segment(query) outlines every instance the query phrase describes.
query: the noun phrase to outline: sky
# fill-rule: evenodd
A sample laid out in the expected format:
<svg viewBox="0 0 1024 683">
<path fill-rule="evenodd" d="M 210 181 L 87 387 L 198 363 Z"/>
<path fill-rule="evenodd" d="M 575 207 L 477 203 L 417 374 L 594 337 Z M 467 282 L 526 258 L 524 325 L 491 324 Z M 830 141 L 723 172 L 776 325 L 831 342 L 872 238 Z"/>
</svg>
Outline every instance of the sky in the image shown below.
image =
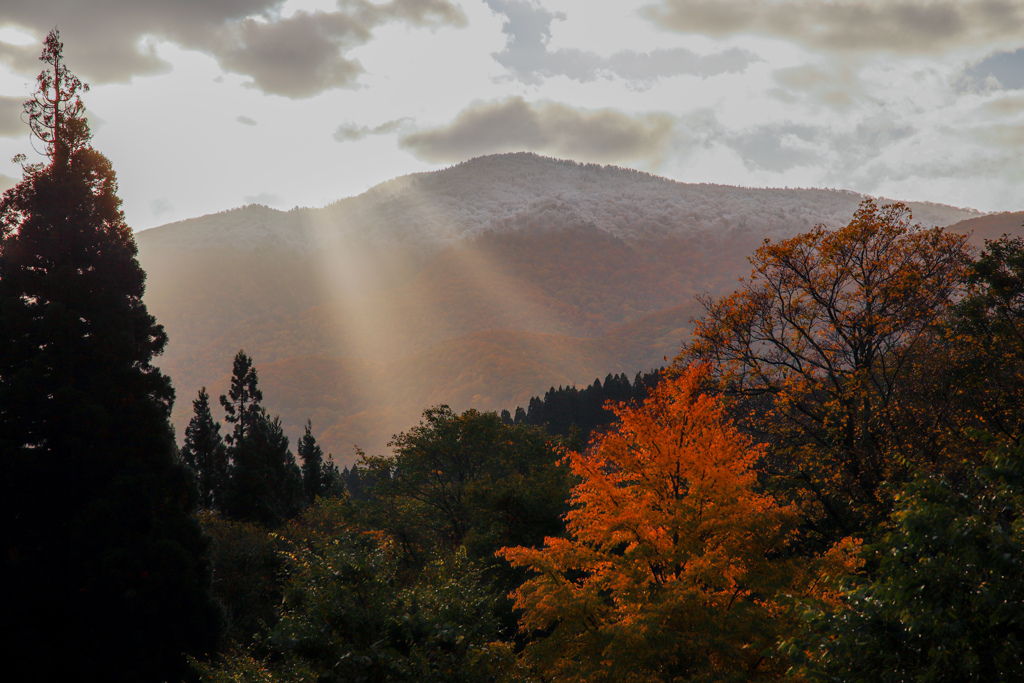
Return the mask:
<svg viewBox="0 0 1024 683">
<path fill-rule="evenodd" d="M 940 202 L 989 212 L 1024 210 L 1024 0 L 13 0 L 0 5 L 0 190 L 20 179 L 21 168 L 10 159 L 20 152 L 37 161 L 20 108 L 33 91 L 44 36 L 58 27 L 68 67 L 92 88 L 84 97 L 97 148 L 113 161 L 127 220 L 137 230 L 257 202 L 280 209 L 328 204 L 400 175 L 442 168 L 484 154 L 525 150 L 561 158 L 635 168 L 678 180 L 759 187 L 831 187 L 908 200 Z"/>
</svg>

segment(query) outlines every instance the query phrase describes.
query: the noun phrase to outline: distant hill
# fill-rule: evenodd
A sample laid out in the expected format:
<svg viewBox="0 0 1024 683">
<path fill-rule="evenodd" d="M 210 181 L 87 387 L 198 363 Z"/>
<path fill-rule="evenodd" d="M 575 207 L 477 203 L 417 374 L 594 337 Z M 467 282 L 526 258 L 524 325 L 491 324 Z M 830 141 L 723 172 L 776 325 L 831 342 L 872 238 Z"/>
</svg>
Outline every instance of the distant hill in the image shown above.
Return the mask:
<svg viewBox="0 0 1024 683">
<path fill-rule="evenodd" d="M 971 243 L 980 248 L 984 247 L 985 240 L 998 240 L 1003 234 L 1016 235 L 1021 235 L 1024 222 L 1024 212 L 1002 212 L 971 218 L 948 226 L 949 230 L 964 234 L 971 234 Z"/>
<path fill-rule="evenodd" d="M 255 205 L 151 229 L 137 234 L 141 262 L 149 274 L 146 302 L 172 340 L 160 362 L 179 390 L 174 419 L 180 433 L 190 416 L 191 400 L 203 384 L 216 396 L 225 390 L 233 354 L 242 347 L 256 359 L 268 408 L 281 416 L 293 436 L 309 416 L 324 444 L 343 463 L 351 460 L 353 443 L 372 453 L 383 450 L 390 436 L 415 424 L 423 408 L 442 401 L 456 408 L 498 409 L 518 405 L 556 385 L 587 385 L 609 373 L 632 373 L 662 365 L 689 333 L 689 319 L 700 312 L 694 294 L 731 292 L 738 276 L 749 273 L 746 257 L 766 238 L 790 237 L 820 222 L 833 227 L 847 224 L 862 198 L 854 192 L 817 189 L 757 189 L 679 183 L 645 173 L 520 153 L 482 157 L 440 171 L 401 177 L 324 208 L 282 212 Z M 911 203 L 917 221 L 929 226 L 989 220 L 975 211 L 940 205 Z"/>
</svg>

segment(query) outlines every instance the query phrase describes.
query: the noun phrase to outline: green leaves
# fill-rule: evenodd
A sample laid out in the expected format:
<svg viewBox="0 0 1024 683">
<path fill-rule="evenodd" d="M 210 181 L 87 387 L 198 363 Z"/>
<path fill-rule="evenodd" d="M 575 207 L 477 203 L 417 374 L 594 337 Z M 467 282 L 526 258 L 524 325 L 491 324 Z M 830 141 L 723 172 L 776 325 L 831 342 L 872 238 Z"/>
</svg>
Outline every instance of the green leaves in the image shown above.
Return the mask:
<svg viewBox="0 0 1024 683">
<path fill-rule="evenodd" d="M 421 573 L 412 576 L 404 569 L 393 543 L 378 533 L 361 531 L 346 524 L 344 502 L 324 499 L 308 511 L 304 519 L 283 529 L 281 537 L 286 543 L 286 583 L 278 623 L 253 649 L 225 657 L 219 667 L 202 667 L 208 681 L 289 680 L 332 682 L 424 681 L 437 683 L 497 680 L 496 670 L 511 661 L 500 646 L 491 645 L 501 636 L 497 605 L 503 596 L 495 589 L 485 570 L 462 552 L 432 558 Z"/>
<path fill-rule="evenodd" d="M 1017 681 L 1024 666 L 1024 560 L 1020 477 L 1024 449 L 1001 446 L 990 455 L 991 467 L 961 490 L 940 478 L 924 476 L 913 482 L 897 500 L 893 529 L 871 548 L 878 569 L 870 576 L 848 581 L 841 590 L 842 603 L 837 609 L 808 609 L 805 638 L 789 643 L 790 653 L 805 656 L 804 670 L 817 681 Z"/>
</svg>

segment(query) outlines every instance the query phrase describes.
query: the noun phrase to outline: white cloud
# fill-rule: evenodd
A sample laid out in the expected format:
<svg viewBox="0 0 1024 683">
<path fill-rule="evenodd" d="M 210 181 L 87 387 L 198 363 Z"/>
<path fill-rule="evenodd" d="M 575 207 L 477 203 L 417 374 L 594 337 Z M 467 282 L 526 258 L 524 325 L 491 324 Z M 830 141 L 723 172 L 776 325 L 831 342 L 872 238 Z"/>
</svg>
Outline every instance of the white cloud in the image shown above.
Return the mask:
<svg viewBox="0 0 1024 683">
<path fill-rule="evenodd" d="M 662 0 L 645 10 L 646 15 L 662 26 L 679 32 L 724 36 L 746 33 L 759 33 L 794 41 L 824 51 L 883 51 L 896 54 L 936 54 L 954 47 L 969 45 L 989 45 L 994 41 L 1017 39 L 1024 27 L 1024 5 L 1006 0 L 804 0 L 780 0 L 773 2 L 748 2 L 744 0 Z"/>
</svg>

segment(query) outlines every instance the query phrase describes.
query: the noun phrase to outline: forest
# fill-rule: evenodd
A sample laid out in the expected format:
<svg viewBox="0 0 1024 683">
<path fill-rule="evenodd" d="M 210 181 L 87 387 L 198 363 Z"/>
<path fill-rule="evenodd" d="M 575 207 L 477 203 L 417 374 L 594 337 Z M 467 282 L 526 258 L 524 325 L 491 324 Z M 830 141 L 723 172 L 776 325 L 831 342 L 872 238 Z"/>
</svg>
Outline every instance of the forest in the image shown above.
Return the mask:
<svg viewBox="0 0 1024 683">
<path fill-rule="evenodd" d="M 320 445 L 311 419 L 292 450 L 280 418 L 267 409 L 254 359 L 243 349 L 223 361 L 232 378 L 223 396 L 199 390 L 180 444 L 171 425 L 173 384 L 154 364 L 168 338 L 143 301 L 146 279 L 109 160 L 91 146 L 80 81 L 65 66 L 56 29 L 46 39 L 36 93 L 23 110 L 48 163 L 22 163 L 23 179 L 0 199 L 0 460 L 3 471 L 4 568 L 5 660 L 15 680 L 202 681 L 702 682 L 707 681 L 1017 681 L 1024 676 L 1024 272 L 1024 239 L 1006 235 L 975 249 L 966 235 L 916 225 L 908 205 L 864 199 L 850 222 L 765 241 L 749 255 L 751 271 L 730 294 L 701 297 L 692 335 L 660 371 L 611 374 L 582 389 L 561 386 L 500 412 L 425 405 L 419 422 L 392 436 L 386 453 L 364 453 L 341 469 Z"/>
</svg>

